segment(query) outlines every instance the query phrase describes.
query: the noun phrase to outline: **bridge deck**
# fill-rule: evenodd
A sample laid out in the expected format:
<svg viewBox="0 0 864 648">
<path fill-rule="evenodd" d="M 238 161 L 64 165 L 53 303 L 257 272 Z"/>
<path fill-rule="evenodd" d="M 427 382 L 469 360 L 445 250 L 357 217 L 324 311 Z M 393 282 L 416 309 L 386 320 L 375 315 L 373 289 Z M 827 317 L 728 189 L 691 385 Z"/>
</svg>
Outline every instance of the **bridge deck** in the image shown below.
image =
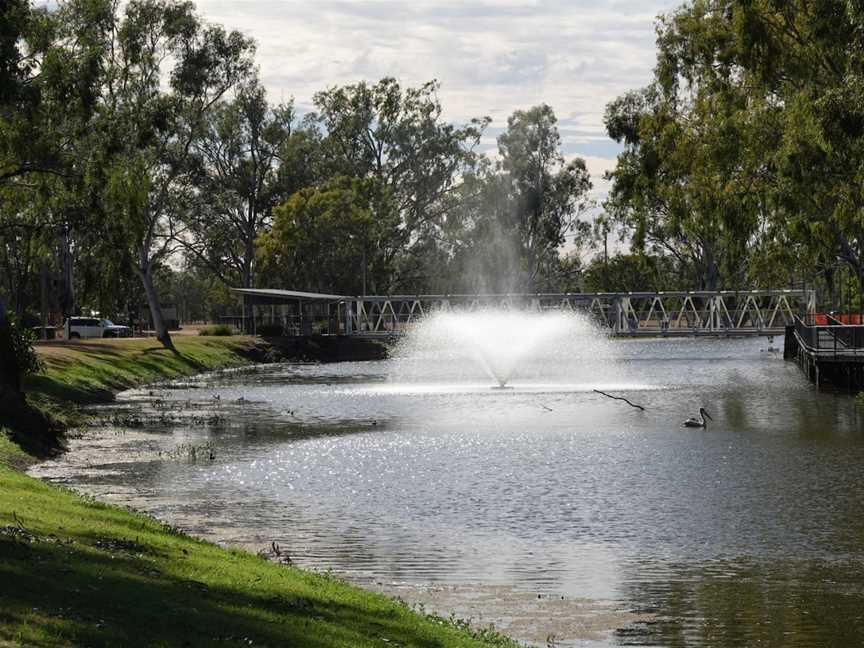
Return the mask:
<svg viewBox="0 0 864 648">
<path fill-rule="evenodd" d="M 635 337 L 664 336 L 758 336 L 779 335 L 799 316 L 811 315 L 815 309 L 815 292 L 803 289 L 727 291 L 675 291 L 608 293 L 459 294 L 349 296 L 270 289 L 235 289 L 254 313 L 250 321 L 239 317 L 244 328 L 251 331 L 264 327 L 289 335 L 331 334 L 370 337 L 388 337 L 401 335 L 409 331 L 422 319 L 433 313 L 452 311 L 479 311 L 487 309 L 542 311 L 574 311 L 583 313 L 613 335 Z"/>
</svg>

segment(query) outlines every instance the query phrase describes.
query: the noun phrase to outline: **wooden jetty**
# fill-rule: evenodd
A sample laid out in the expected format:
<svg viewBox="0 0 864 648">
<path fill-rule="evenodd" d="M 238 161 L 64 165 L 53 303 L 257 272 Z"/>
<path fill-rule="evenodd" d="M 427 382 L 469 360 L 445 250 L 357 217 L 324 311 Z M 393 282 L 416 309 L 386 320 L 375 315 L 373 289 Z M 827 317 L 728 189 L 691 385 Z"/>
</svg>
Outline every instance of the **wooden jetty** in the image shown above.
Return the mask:
<svg viewBox="0 0 864 648">
<path fill-rule="evenodd" d="M 784 359 L 795 361 L 811 381 L 818 387 L 830 386 L 836 389 L 845 389 L 856 391 L 864 390 L 864 328 L 859 315 L 813 314 L 802 318 L 796 316 L 794 324 L 787 327 L 784 348 Z"/>
</svg>

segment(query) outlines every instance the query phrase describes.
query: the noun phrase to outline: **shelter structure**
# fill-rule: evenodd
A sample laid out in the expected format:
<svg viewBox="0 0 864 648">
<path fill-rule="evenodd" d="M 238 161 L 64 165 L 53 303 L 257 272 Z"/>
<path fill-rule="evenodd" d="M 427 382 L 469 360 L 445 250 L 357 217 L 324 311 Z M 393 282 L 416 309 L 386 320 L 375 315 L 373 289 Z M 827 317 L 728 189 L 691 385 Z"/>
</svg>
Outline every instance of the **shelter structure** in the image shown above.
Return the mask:
<svg viewBox="0 0 864 648">
<path fill-rule="evenodd" d="M 340 307 L 348 297 L 339 295 L 278 289 L 258 289 L 235 288 L 231 290 L 242 297 L 244 314 L 238 323 L 244 331 L 254 334 L 282 336 L 338 335 L 344 334 L 344 322 L 339 319 Z"/>
</svg>

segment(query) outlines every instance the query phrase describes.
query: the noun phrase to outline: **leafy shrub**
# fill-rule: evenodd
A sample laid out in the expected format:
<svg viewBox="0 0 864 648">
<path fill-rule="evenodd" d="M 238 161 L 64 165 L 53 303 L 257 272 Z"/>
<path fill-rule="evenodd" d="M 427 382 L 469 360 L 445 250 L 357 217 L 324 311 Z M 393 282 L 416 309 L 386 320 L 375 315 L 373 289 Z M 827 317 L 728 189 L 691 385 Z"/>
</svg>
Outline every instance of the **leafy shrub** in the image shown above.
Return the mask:
<svg viewBox="0 0 864 648">
<path fill-rule="evenodd" d="M 0 322 L 0 402 L 10 394 L 21 396 L 21 379 L 28 374 L 38 372 L 41 368 L 42 364 L 33 347 L 34 336 L 32 332 L 15 324 L 4 317 Z M 6 406 L 2 405 L 0 411 Z"/>
<path fill-rule="evenodd" d="M 36 336 L 32 330 L 18 326 L 14 322 L 10 322 L 10 334 L 11 344 L 17 367 L 21 375 L 26 375 L 39 372 L 42 367 L 42 363 L 33 346 Z"/>
<path fill-rule="evenodd" d="M 219 324 L 202 328 L 199 332 L 199 336 L 230 336 L 234 334 L 234 330 L 230 325 L 224 324 Z"/>
</svg>

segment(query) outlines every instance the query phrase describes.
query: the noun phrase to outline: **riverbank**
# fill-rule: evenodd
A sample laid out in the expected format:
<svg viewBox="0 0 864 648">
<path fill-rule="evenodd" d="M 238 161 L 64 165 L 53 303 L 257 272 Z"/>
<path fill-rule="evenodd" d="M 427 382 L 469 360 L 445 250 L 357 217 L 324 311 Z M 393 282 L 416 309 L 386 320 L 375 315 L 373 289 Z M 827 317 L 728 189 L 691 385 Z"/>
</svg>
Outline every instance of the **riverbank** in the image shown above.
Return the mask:
<svg viewBox="0 0 864 648">
<path fill-rule="evenodd" d="M 81 421 L 80 405 L 110 400 L 116 391 L 160 379 L 249 364 L 268 350 L 253 338 L 191 338 L 177 339 L 178 354 L 171 354 L 150 340 L 122 340 L 39 346 L 46 369 L 27 383 L 28 397 L 36 408 L 29 416 L 4 414 L 6 428 L 0 434 L 0 622 L 0 645 L 29 646 L 107 645 L 268 646 L 514 646 L 513 642 L 491 632 L 477 632 L 463 626 L 413 612 L 406 605 L 352 586 L 327 575 L 313 573 L 192 538 L 149 517 L 98 502 L 24 475 L 20 469 L 61 446 L 63 428 L 69 421 Z M 20 426 L 41 419 L 46 429 L 32 431 Z"/>
<path fill-rule="evenodd" d="M 117 392 L 139 385 L 224 368 L 236 367 L 268 360 L 270 346 L 253 337 L 241 336 L 219 338 L 178 336 L 175 340 L 176 353 L 166 350 L 154 338 L 132 339 L 99 339 L 65 342 L 43 343 L 36 346 L 43 365 L 41 372 L 26 379 L 27 407 L 5 406 L 0 414 L 0 430 L 5 428 L 8 435 L 29 454 L 37 458 L 44 458 L 61 450 L 64 430 L 86 422 L 79 409 L 84 405 L 111 401 Z"/>
</svg>

